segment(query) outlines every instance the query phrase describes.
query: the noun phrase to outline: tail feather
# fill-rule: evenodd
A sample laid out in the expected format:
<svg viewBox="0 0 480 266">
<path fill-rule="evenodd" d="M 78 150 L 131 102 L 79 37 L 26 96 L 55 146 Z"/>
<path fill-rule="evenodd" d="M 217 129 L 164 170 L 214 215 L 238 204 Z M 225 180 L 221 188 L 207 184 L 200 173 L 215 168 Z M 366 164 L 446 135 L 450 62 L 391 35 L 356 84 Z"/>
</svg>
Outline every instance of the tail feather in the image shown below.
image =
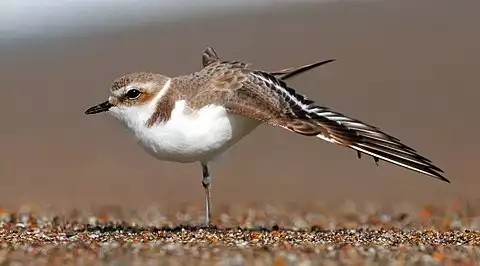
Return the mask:
<svg viewBox="0 0 480 266">
<path fill-rule="evenodd" d="M 278 78 L 282 80 L 286 80 L 303 73 L 312 69 L 326 64 L 335 61 L 335 59 L 328 59 L 330 60 L 326 60 L 313 63 L 305 65 L 300 67 L 294 68 L 289 68 L 281 70 L 275 71 L 269 73 L 275 76 L 279 76 Z"/>
<path fill-rule="evenodd" d="M 282 80 L 286 80 L 294 77 L 313 69 L 331 62 L 335 61 L 335 59 L 330 59 L 328 60 L 320 61 L 298 67 L 292 67 L 280 70 L 268 72 L 272 75 Z M 218 55 L 213 47 L 207 46 L 204 51 L 202 55 L 202 63 L 203 67 L 205 67 L 216 62 L 222 61 Z M 228 60 L 223 62 L 229 62 Z"/>
</svg>

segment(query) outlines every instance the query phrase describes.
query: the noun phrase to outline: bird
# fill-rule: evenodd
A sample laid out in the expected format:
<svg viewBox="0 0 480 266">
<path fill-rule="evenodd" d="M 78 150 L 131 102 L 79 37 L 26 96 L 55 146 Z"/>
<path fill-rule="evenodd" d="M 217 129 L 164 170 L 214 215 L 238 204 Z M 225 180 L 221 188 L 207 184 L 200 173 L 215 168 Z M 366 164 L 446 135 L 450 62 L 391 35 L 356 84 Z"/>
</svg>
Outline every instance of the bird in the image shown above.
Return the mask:
<svg viewBox="0 0 480 266">
<path fill-rule="evenodd" d="M 118 119 L 132 134 L 141 147 L 149 154 L 159 160 L 181 163 L 199 163 L 202 170 L 202 184 L 205 196 L 204 215 L 206 226 L 213 226 L 211 219 L 211 193 L 212 179 L 209 171 L 211 163 L 242 139 L 262 124 L 282 129 L 308 137 L 312 137 L 354 150 L 359 158 L 364 154 L 371 157 L 377 165 L 380 160 L 450 183 L 443 175 L 444 171 L 414 149 L 404 144 L 397 138 L 386 133 L 377 127 L 318 104 L 287 84 L 287 80 L 320 66 L 333 62 L 335 59 L 321 61 L 299 67 L 272 71 L 263 70 L 250 67 L 250 63 L 239 60 L 225 60 L 220 58 L 213 47 L 207 45 L 202 55 L 202 68 L 195 72 L 174 77 L 151 72 L 132 72 L 117 78 L 111 83 L 109 99 L 87 109 L 84 113 L 88 115 L 105 112 Z"/>
</svg>

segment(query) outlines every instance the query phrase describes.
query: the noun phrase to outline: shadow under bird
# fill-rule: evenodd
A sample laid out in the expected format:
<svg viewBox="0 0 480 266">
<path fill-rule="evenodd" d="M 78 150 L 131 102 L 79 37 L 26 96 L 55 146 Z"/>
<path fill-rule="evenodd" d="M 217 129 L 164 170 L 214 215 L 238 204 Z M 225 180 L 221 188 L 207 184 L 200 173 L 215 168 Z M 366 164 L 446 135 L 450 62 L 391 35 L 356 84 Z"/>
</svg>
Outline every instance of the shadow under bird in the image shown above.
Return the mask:
<svg viewBox="0 0 480 266">
<path fill-rule="evenodd" d="M 199 162 L 202 168 L 203 177 L 202 182 L 205 192 L 205 223 L 211 226 L 211 177 L 209 173 L 209 165 L 213 160 L 251 132 L 262 123 L 282 128 L 302 135 L 315 137 L 355 150 L 359 158 L 364 154 L 372 156 L 376 163 L 381 160 L 448 182 L 441 169 L 396 138 L 383 132 L 378 128 L 315 103 L 286 84 L 286 80 L 319 66 L 326 64 L 335 60 L 322 61 L 296 68 L 289 68 L 277 71 L 266 71 L 251 69 L 247 63 L 240 61 L 224 61 L 219 58 L 213 48 L 207 47 L 203 54 L 203 68 L 197 72 L 172 78 L 156 73 L 137 72 L 125 75 L 117 79 L 112 83 L 108 100 L 86 110 L 86 114 L 107 112 L 120 120 L 131 132 L 142 147 L 150 154 L 158 159 L 184 163 Z"/>
</svg>

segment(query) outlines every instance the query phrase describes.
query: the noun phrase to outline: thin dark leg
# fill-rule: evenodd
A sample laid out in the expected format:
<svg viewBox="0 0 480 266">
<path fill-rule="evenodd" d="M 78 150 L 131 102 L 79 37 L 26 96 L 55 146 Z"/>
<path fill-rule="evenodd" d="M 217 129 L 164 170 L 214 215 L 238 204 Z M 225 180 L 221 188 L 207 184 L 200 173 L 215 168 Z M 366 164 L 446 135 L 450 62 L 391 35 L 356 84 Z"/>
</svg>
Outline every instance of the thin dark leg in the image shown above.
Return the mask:
<svg viewBox="0 0 480 266">
<path fill-rule="evenodd" d="M 211 190 L 210 192 L 211 184 L 211 178 L 208 170 L 208 166 L 206 164 L 202 163 L 202 169 L 203 175 L 202 184 L 205 191 L 205 218 L 206 226 L 210 226 L 211 224 Z"/>
</svg>

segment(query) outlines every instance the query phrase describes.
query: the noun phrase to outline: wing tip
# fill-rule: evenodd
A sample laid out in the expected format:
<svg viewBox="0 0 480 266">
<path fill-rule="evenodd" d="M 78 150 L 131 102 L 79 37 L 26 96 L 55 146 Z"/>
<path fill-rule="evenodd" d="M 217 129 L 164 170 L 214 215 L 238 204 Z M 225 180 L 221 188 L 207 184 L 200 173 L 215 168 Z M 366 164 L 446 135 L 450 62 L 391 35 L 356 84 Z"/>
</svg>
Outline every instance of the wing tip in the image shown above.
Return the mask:
<svg viewBox="0 0 480 266">
<path fill-rule="evenodd" d="M 442 176 L 441 176 L 440 180 L 445 182 L 451 184 L 451 181 L 446 178 Z"/>
<path fill-rule="evenodd" d="M 450 180 L 446 178 L 442 175 L 439 173 L 433 171 L 429 174 L 433 177 L 442 181 L 450 184 L 451 182 Z M 444 173 L 440 168 L 439 170 L 436 171 L 443 173 Z"/>
<path fill-rule="evenodd" d="M 438 167 L 430 163 L 421 167 L 405 163 L 397 159 L 390 158 L 387 156 L 382 155 L 379 151 L 372 151 L 367 148 L 360 147 L 353 145 L 349 147 L 357 151 L 357 155 L 360 159 L 362 152 L 369 155 L 373 157 L 376 163 L 377 163 L 379 159 L 402 167 L 422 174 L 429 176 L 447 183 L 451 183 L 451 181 L 444 177 L 442 174 L 444 171 Z"/>
</svg>

